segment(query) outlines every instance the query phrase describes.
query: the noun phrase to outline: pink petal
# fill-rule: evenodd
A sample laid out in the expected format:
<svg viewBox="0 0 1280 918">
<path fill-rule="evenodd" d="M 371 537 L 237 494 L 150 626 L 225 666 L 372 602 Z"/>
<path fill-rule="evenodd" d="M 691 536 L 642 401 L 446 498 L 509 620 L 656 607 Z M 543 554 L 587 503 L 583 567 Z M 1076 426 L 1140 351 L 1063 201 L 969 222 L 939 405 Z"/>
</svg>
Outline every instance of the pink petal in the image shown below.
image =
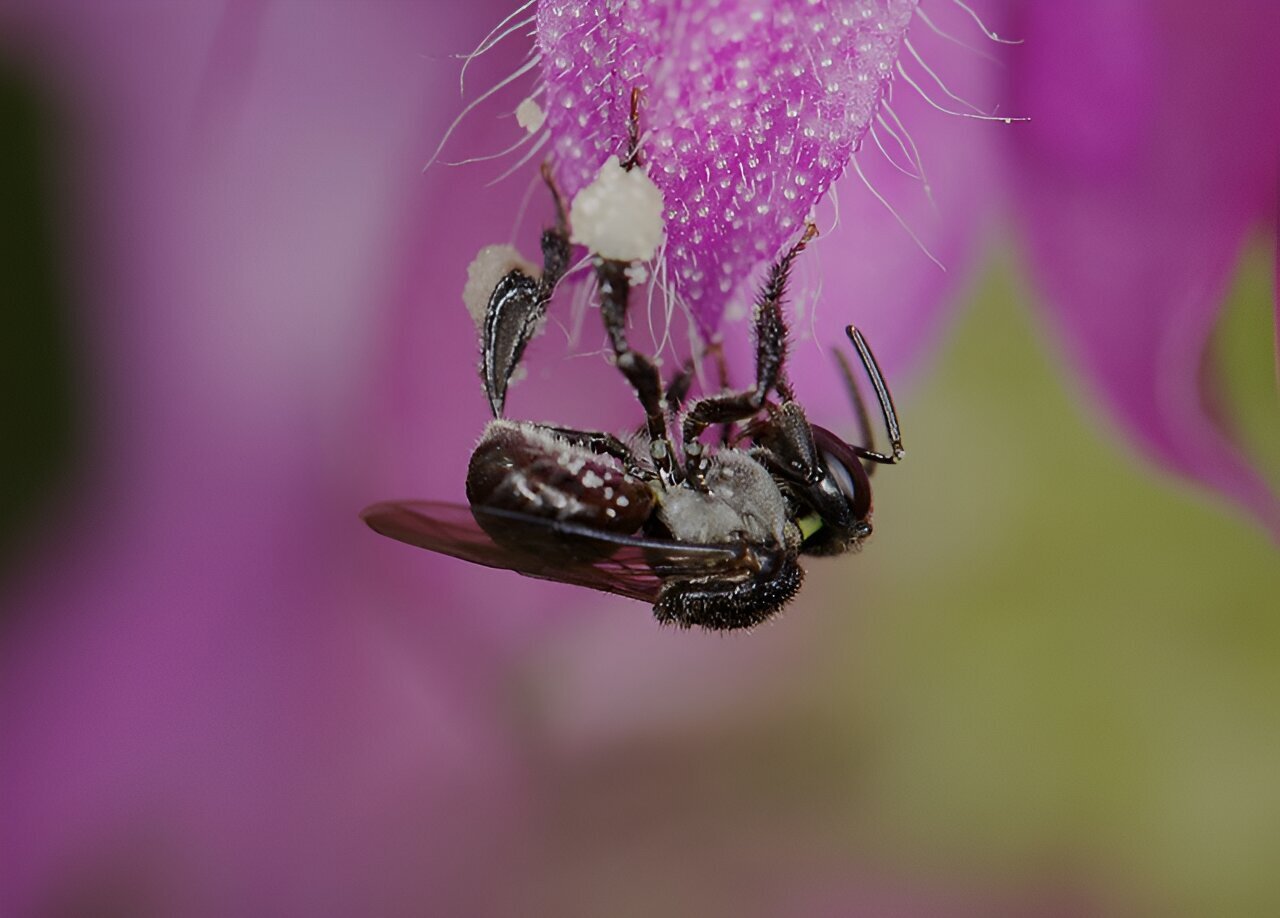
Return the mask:
<svg viewBox="0 0 1280 918">
<path fill-rule="evenodd" d="M 1024 9 L 1024 44 L 1010 83 L 1019 90 L 1016 105 L 1035 119 L 1018 138 L 1020 209 L 1026 222 L 1025 246 L 1069 349 L 1133 438 L 1161 464 L 1231 496 L 1280 536 L 1280 501 L 1244 458 L 1208 409 L 1200 384 L 1206 345 L 1246 239 L 1261 224 L 1274 230 L 1280 119 L 1269 89 L 1280 81 L 1280 22 L 1269 4 L 1244 0 L 1218 5 L 1209 19 L 1200 3 L 1118 4 L 1096 0 L 1085 9 L 1036 4 Z"/>
<path fill-rule="evenodd" d="M 743 280 L 760 262 L 772 259 L 842 172 L 870 125 L 915 6 L 915 0 L 877 0 L 856 4 L 764 3 L 742 0 L 703 6 L 655 3 L 606 8 L 595 3 L 549 0 L 539 5 L 538 31 L 547 113 L 559 178 L 570 196 L 591 181 L 608 155 L 626 156 L 631 89 L 644 90 L 642 125 L 647 171 L 665 197 L 667 233 L 665 256 L 674 286 L 706 331 L 713 330 Z"/>
<path fill-rule="evenodd" d="M 500 19 L 496 4 L 92 4 L 51 2 L 5 13 L 4 47 L 61 104 L 61 121 L 77 143 L 69 171 L 66 258 L 93 375 L 94 461 L 85 489 L 53 514 L 20 584 L 4 584 L 8 631 L 0 648 L 0 807 L 4 812 L 0 912 L 26 915 L 70 904 L 172 914 L 254 914 L 278 901 L 284 913 L 391 913 L 428 900 L 453 913 L 475 912 L 484 886 L 467 880 L 459 852 L 496 844 L 521 813 L 514 757 L 492 711 L 497 655 L 462 615 L 442 615 L 427 644 L 413 619 L 446 606 L 455 582 L 445 574 L 433 595 L 386 596 L 367 557 L 377 542 L 355 518 L 361 503 L 383 493 L 369 482 L 365 389 L 373 372 L 378 318 L 394 312 L 400 235 L 420 197 L 421 165 L 452 116 L 456 65 L 444 57 Z M 442 354 L 441 376 L 471 380 L 475 371 L 470 346 Z"/>
</svg>

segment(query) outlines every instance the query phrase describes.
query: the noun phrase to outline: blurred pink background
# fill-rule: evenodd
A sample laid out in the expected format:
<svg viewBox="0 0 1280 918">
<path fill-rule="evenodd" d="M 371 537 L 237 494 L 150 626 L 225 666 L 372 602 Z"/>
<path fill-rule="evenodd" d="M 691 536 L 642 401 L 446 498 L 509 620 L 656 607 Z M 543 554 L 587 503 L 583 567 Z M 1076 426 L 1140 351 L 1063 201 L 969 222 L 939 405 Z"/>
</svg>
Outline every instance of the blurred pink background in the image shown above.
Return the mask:
<svg viewBox="0 0 1280 918">
<path fill-rule="evenodd" d="M 514 238 L 529 252 L 549 210 L 532 165 L 490 188 L 512 160 L 420 169 L 460 110 L 459 62 L 515 5 L 496 2 L 0 2 L 0 86 L 13 129 L 4 128 L 16 324 L 8 345 L 14 460 L 0 572 L 0 911 L 7 915 L 454 914 L 1063 915 L 1275 908 L 1280 892 L 1267 867 L 1280 852 L 1275 712 L 1276 471 L 1273 301 L 1279 24 L 1270 4 L 1237 0 L 1211 13 L 1190 2 L 1056 4 L 991 0 L 976 8 L 1018 47 L 989 42 L 956 4 L 924 1 L 930 18 L 976 51 L 913 24 L 912 42 L 958 95 L 1033 121 L 1009 126 L 943 115 L 899 83 L 893 103 L 922 151 L 937 204 L 873 150 L 859 159 L 872 183 L 949 271 L 938 271 L 894 216 L 851 177 L 819 212 L 825 232 L 798 275 L 795 381 L 816 420 L 840 427 L 849 412 L 826 351 L 851 315 L 868 332 L 899 396 L 912 461 L 877 476 L 878 537 L 862 556 L 815 566 L 806 591 L 778 622 L 745 637 L 659 630 L 644 606 L 443 560 L 372 536 L 355 516 L 365 503 L 394 496 L 461 499 L 467 456 L 488 415 L 475 376 L 475 330 L 459 299 L 467 265 L 481 246 Z M 512 391 L 511 412 L 573 425 L 629 426 L 636 411 L 591 328 L 570 344 L 568 308 L 529 350 L 530 379 Z M 477 157 L 509 146 L 523 83 L 461 120 L 445 159 Z M 530 46 L 521 32 L 470 65 L 467 100 L 515 70 Z M 734 366 L 749 367 L 747 329 L 724 327 Z M 1206 837 L 1224 848 L 1221 864 L 1201 857 Z"/>
</svg>

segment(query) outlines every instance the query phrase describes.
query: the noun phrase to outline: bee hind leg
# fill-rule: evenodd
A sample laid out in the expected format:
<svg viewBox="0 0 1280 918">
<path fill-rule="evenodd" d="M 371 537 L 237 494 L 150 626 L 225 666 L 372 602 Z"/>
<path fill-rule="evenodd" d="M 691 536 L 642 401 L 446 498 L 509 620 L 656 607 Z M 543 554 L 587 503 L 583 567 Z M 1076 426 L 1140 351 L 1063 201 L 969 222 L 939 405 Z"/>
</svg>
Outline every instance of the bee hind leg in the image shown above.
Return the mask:
<svg viewBox="0 0 1280 918">
<path fill-rule="evenodd" d="M 541 275 L 535 278 L 516 267 L 501 278 L 490 295 L 481 328 L 481 377 L 494 418 L 502 415 L 508 384 L 522 357 L 526 346 L 540 328 L 555 287 L 567 271 L 571 252 L 567 216 L 563 198 L 551 175 L 549 165 L 543 164 L 543 176 L 552 194 L 557 214 L 555 226 L 544 229 L 541 239 L 543 262 Z"/>
</svg>

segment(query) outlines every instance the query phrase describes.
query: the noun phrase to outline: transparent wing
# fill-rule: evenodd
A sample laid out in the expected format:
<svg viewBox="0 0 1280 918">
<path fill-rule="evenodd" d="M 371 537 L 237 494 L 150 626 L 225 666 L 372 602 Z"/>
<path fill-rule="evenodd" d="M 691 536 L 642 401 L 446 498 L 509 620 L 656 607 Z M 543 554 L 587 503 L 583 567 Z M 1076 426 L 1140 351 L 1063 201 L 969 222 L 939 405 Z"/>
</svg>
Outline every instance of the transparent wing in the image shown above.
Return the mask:
<svg viewBox="0 0 1280 918">
<path fill-rule="evenodd" d="M 745 544 L 702 545 L 610 533 L 566 522 L 495 509 L 429 501 L 394 501 L 375 504 L 365 509 L 360 516 L 376 532 L 405 543 L 492 568 L 511 570 L 526 576 L 577 585 L 654 603 L 665 580 L 676 577 L 739 576 L 760 568 L 759 547 Z"/>
</svg>

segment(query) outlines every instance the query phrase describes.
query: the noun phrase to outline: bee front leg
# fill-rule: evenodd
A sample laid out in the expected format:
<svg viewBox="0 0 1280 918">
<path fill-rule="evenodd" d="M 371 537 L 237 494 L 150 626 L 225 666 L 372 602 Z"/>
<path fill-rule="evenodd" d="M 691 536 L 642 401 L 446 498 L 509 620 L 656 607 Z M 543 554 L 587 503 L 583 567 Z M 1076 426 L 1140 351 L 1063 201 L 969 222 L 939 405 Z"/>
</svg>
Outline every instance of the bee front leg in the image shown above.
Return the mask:
<svg viewBox="0 0 1280 918">
<path fill-rule="evenodd" d="M 700 437 L 707 427 L 717 424 L 730 424 L 751 418 L 763 409 L 770 394 L 776 391 L 786 403 L 794 400 L 785 372 L 787 345 L 787 329 L 782 306 L 793 262 L 818 231 L 813 224 L 809 224 L 801 237 L 771 268 L 765 284 L 757 298 L 754 316 L 756 347 L 756 380 L 754 388 L 707 397 L 694 402 L 686 413 L 682 425 L 687 478 L 696 484 L 702 481 L 706 466 Z"/>
</svg>

